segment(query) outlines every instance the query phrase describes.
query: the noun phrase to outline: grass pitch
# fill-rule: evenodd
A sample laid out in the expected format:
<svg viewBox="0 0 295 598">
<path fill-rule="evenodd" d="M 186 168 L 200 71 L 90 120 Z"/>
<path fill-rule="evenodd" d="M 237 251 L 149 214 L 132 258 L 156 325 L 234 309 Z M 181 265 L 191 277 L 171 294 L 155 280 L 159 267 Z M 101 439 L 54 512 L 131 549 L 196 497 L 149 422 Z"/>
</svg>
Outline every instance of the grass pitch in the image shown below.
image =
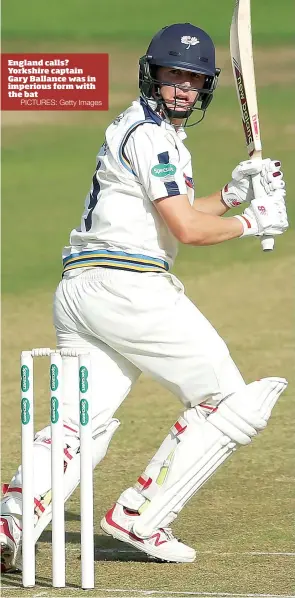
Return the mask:
<svg viewBox="0 0 295 598">
<path fill-rule="evenodd" d="M 29 39 L 33 42 L 40 40 L 65 40 L 70 39 L 84 42 L 102 40 L 106 43 L 110 40 L 116 42 L 121 41 L 134 46 L 143 41 L 146 45 L 152 36 L 162 27 L 174 22 L 190 22 L 206 30 L 218 44 L 228 44 L 229 26 L 232 16 L 234 0 L 200 0 L 196 3 L 192 0 L 187 0 L 184 8 L 178 0 L 169 0 L 169 6 L 159 6 L 158 0 L 149 0 L 148 4 L 144 5 L 133 0 L 102 2 L 98 3 L 97 0 L 62 0 L 51 0 L 50 4 L 42 0 L 29 0 L 25 5 L 17 0 L 11 0 L 3 4 L 2 11 L 3 35 L 4 39 L 22 40 Z M 279 4 L 274 0 L 266 2 L 252 1 L 252 15 L 254 40 L 266 44 L 288 43 L 292 44 L 294 35 L 293 27 L 294 15 L 294 8 L 291 0 L 285 0 Z"/>
</svg>

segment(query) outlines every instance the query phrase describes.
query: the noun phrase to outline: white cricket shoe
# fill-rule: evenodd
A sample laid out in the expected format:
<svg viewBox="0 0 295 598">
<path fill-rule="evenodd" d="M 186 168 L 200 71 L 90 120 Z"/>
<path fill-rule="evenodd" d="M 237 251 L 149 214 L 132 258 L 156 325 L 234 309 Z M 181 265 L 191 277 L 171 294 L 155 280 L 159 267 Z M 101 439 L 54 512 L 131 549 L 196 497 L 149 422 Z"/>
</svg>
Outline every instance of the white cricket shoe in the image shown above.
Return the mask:
<svg viewBox="0 0 295 598">
<path fill-rule="evenodd" d="M 192 562 L 196 559 L 196 554 L 195 550 L 184 544 L 174 537 L 170 528 L 158 528 L 149 538 L 145 539 L 140 538 L 132 532 L 133 526 L 135 519 L 138 515 L 131 512 L 120 504 L 116 503 L 106 514 L 101 523 L 101 528 L 109 535 L 117 539 L 130 544 L 140 550 L 154 557 L 165 561 L 174 562 Z"/>
<path fill-rule="evenodd" d="M 1 555 L 1 572 L 4 573 L 18 569 L 20 564 L 16 564 L 16 561 L 20 546 L 21 538 L 21 530 L 18 519 L 8 514 L 0 517 L 0 533 Z"/>
</svg>

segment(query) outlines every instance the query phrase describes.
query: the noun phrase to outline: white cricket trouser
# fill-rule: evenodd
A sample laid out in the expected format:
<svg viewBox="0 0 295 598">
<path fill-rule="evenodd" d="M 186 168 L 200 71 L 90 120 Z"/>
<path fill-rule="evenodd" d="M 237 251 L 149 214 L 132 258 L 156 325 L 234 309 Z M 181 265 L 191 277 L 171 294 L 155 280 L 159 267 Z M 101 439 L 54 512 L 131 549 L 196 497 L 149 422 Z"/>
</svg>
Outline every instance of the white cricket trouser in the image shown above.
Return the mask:
<svg viewBox="0 0 295 598">
<path fill-rule="evenodd" d="M 211 404 L 217 404 L 222 398 L 244 386 L 244 381 L 229 354 L 227 346 L 212 326 L 191 301 L 185 296 L 183 286 L 174 275 L 167 273 L 140 273 L 99 267 L 70 271 L 59 284 L 54 298 L 54 322 L 56 329 L 58 348 L 75 348 L 92 352 L 93 414 L 96 427 L 102 425 L 111 418 L 129 392 L 142 371 L 160 382 L 180 399 L 186 409 L 209 399 Z M 78 422 L 78 400 L 77 377 L 75 359 L 67 357 L 64 370 L 66 417 Z"/>
</svg>

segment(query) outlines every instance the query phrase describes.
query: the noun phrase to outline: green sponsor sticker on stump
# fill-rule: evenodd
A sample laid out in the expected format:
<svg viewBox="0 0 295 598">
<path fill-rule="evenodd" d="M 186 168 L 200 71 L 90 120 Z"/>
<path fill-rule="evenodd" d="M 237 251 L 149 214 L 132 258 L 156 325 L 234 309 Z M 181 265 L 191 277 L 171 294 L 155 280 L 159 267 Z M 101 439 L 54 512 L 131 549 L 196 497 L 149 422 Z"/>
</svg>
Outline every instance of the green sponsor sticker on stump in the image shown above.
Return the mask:
<svg viewBox="0 0 295 598">
<path fill-rule="evenodd" d="M 21 421 L 24 426 L 30 422 L 30 402 L 27 398 L 23 398 L 21 401 Z"/>
<path fill-rule="evenodd" d="M 172 164 L 168 163 L 169 164 L 158 164 L 152 167 L 151 172 L 153 176 L 158 177 L 165 177 L 172 176 L 174 175 L 176 171 L 176 167 Z"/>
<path fill-rule="evenodd" d="M 21 388 L 22 392 L 26 392 L 29 390 L 30 386 L 30 372 L 28 366 L 24 365 L 21 368 Z"/>
<path fill-rule="evenodd" d="M 58 376 L 59 373 L 57 365 L 53 364 L 50 367 L 50 387 L 52 391 L 56 391 L 58 387 L 59 383 Z"/>
<path fill-rule="evenodd" d="M 86 367 L 85 366 L 81 366 L 79 372 L 79 380 L 80 392 L 82 393 L 86 393 L 88 389 L 88 371 Z"/>
<path fill-rule="evenodd" d="M 53 396 L 51 398 L 51 421 L 54 425 L 55 424 L 58 422 L 59 418 L 59 413 L 58 409 L 59 407 L 59 402 L 57 398 Z"/>
<path fill-rule="evenodd" d="M 81 399 L 80 402 L 80 422 L 82 426 L 86 426 L 88 424 L 89 420 L 89 416 L 88 412 L 89 406 L 88 401 L 85 399 Z"/>
<path fill-rule="evenodd" d="M 81 394 L 87 393 L 89 385 L 88 382 L 88 378 L 89 374 L 88 370 L 85 366 L 81 366 L 79 370 L 79 386 Z M 80 422 L 82 426 L 86 426 L 89 422 L 89 416 L 88 409 L 89 411 L 89 406 L 88 402 L 86 398 L 82 398 L 80 401 Z"/>
</svg>

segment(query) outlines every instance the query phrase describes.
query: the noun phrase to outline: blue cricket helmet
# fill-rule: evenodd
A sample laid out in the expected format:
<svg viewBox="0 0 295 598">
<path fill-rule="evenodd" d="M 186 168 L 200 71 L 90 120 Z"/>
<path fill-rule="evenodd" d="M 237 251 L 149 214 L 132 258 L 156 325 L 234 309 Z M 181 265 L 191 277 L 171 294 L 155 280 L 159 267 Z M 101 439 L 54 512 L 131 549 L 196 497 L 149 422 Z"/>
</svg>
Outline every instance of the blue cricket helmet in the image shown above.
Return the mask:
<svg viewBox="0 0 295 598">
<path fill-rule="evenodd" d="M 215 47 L 213 41 L 206 32 L 190 23 L 179 23 L 167 26 L 162 29 L 153 37 L 145 55 L 139 60 L 139 87 L 142 94 L 146 99 L 156 99 L 159 107 L 162 102 L 158 92 L 159 82 L 156 77 L 157 67 L 169 67 L 206 75 L 204 87 L 200 90 L 196 105 L 192 106 L 184 117 L 188 118 L 193 110 L 206 110 L 213 97 L 220 71 L 215 65 Z M 177 115 L 162 105 L 169 117 Z"/>
</svg>

